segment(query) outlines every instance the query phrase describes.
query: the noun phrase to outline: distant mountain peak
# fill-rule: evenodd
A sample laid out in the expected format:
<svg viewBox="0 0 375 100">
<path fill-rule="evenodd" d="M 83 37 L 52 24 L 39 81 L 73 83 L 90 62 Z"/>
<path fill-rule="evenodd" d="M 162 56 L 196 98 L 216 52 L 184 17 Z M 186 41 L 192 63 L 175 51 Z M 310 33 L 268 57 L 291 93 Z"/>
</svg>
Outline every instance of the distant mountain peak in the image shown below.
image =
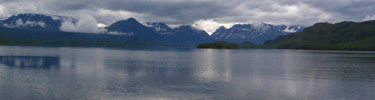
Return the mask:
<svg viewBox="0 0 375 100">
<path fill-rule="evenodd" d="M 126 20 L 124 21 L 132 22 L 136 22 L 140 23 L 134 18 L 131 17 Z"/>
<path fill-rule="evenodd" d="M 134 18 L 129 18 L 125 20 L 121 20 L 114 23 L 111 25 L 119 25 L 130 24 L 139 25 L 143 25 Z"/>
<path fill-rule="evenodd" d="M 226 27 L 222 26 L 217 29 L 219 30 L 223 30 L 228 29 Z"/>
<path fill-rule="evenodd" d="M 130 18 L 126 20 L 121 20 L 114 23 L 107 27 L 106 28 L 110 33 L 112 32 L 116 33 L 125 34 L 132 34 L 132 35 L 149 37 L 151 37 L 146 35 L 155 35 L 156 33 L 149 28 L 145 26 L 139 22 L 134 18 Z"/>
</svg>

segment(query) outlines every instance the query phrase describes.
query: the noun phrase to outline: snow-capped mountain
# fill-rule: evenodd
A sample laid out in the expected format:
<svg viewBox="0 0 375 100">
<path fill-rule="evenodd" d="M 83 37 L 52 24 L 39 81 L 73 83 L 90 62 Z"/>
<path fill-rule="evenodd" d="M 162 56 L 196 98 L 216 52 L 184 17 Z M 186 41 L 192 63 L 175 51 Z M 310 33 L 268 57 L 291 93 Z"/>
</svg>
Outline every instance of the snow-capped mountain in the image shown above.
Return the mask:
<svg viewBox="0 0 375 100">
<path fill-rule="evenodd" d="M 172 30 L 174 30 L 167 25 L 167 24 L 159 22 L 147 22 L 145 23 L 144 24 L 144 25 L 150 28 L 155 32 L 163 35 L 168 34 L 173 34 Z"/>
<path fill-rule="evenodd" d="M 224 27 L 221 27 L 214 32 L 211 36 L 211 38 L 217 41 L 222 41 L 239 42 L 243 42 L 247 41 L 252 42 L 258 44 L 263 44 L 265 41 L 275 39 L 277 36 L 286 34 L 290 33 L 299 32 L 303 30 L 305 28 L 302 26 L 297 26 L 279 25 L 275 25 L 263 23 L 257 23 L 255 24 L 237 24 L 228 29 Z"/>
<path fill-rule="evenodd" d="M 1 26 L 11 28 L 16 28 L 32 30 L 42 30 L 47 31 L 45 30 L 52 31 L 60 31 L 60 29 L 61 25 L 65 22 L 75 23 L 79 21 L 78 20 L 72 17 L 59 16 L 55 15 L 34 14 L 32 13 L 24 13 L 26 14 L 22 14 L 14 15 L 8 18 L 1 20 Z"/>
</svg>

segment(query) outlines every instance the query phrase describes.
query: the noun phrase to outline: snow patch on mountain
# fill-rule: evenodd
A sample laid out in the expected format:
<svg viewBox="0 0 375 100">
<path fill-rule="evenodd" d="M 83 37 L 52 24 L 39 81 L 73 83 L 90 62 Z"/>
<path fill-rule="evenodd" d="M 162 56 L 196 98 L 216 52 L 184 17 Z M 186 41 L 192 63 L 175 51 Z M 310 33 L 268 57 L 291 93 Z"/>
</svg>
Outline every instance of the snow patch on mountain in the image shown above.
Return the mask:
<svg viewBox="0 0 375 100">
<path fill-rule="evenodd" d="M 177 28 L 183 25 L 181 24 L 168 24 L 169 27 L 173 29 Z"/>
<path fill-rule="evenodd" d="M 146 22 L 148 23 L 143 23 L 143 25 L 153 30 L 153 31 L 162 35 L 173 34 L 172 30 L 174 30 L 170 27 L 169 26 L 169 25 L 159 22 Z"/>
<path fill-rule="evenodd" d="M 15 22 L 15 23 L 8 24 L 6 23 L 2 26 L 10 28 L 20 27 L 24 27 L 31 26 L 29 27 L 39 26 L 44 28 L 45 27 L 45 23 L 41 21 L 42 22 L 32 21 L 28 21 L 30 20 L 24 21 L 21 19 L 17 19 Z"/>
<path fill-rule="evenodd" d="M 145 24 L 143 24 L 147 27 L 152 28 L 156 31 L 166 31 L 167 29 L 166 28 L 170 26 L 163 27 L 160 23 L 155 23 L 149 22 Z"/>
<path fill-rule="evenodd" d="M 141 24 L 147 27 L 152 28 L 154 26 L 150 23 L 154 23 L 152 22 L 140 22 Z"/>
<path fill-rule="evenodd" d="M 288 27 L 284 29 L 283 32 L 293 33 L 298 31 L 295 29 L 290 28 L 290 26 L 286 26 Z"/>
<path fill-rule="evenodd" d="M 253 29 L 260 31 L 265 31 L 269 29 L 270 28 L 269 24 L 263 23 L 264 22 L 260 23 L 256 23 L 250 24 L 252 28 L 253 26 Z"/>
</svg>

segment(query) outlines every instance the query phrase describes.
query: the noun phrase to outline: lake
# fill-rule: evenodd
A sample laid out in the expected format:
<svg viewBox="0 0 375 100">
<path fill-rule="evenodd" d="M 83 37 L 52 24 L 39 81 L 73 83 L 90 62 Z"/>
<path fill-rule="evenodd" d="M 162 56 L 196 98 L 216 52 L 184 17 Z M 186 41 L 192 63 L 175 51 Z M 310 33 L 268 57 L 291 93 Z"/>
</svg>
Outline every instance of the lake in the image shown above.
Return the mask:
<svg viewBox="0 0 375 100">
<path fill-rule="evenodd" d="M 345 51 L 328 51 L 256 49 L 252 50 L 225 50 L 203 49 L 121 49 L 99 48 L 74 48 L 64 47 L 58 48 L 44 47 L 0 46 L 0 100 L 7 100 L 122 100 L 126 99 L 133 100 L 173 100 L 177 99 L 188 100 L 298 100 L 371 100 L 375 98 L 375 52 Z"/>
</svg>

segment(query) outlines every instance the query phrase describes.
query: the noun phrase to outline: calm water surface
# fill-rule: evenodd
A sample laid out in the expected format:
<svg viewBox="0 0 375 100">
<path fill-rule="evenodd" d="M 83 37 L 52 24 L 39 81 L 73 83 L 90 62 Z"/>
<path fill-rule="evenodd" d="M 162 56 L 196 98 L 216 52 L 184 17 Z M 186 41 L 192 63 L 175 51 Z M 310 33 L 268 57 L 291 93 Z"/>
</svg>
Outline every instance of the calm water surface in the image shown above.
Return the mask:
<svg viewBox="0 0 375 100">
<path fill-rule="evenodd" d="M 204 50 L 196 49 L 138 49 L 134 50 L 128 49 L 80 48 L 55 48 L 33 47 L 16 47 L 0 46 L 0 100 L 7 100 L 125 100 L 149 100 L 181 99 L 192 100 L 273 100 L 373 100 L 375 96 L 375 52 L 317 51 L 285 50 L 214 50 L 208 49 Z"/>
</svg>

